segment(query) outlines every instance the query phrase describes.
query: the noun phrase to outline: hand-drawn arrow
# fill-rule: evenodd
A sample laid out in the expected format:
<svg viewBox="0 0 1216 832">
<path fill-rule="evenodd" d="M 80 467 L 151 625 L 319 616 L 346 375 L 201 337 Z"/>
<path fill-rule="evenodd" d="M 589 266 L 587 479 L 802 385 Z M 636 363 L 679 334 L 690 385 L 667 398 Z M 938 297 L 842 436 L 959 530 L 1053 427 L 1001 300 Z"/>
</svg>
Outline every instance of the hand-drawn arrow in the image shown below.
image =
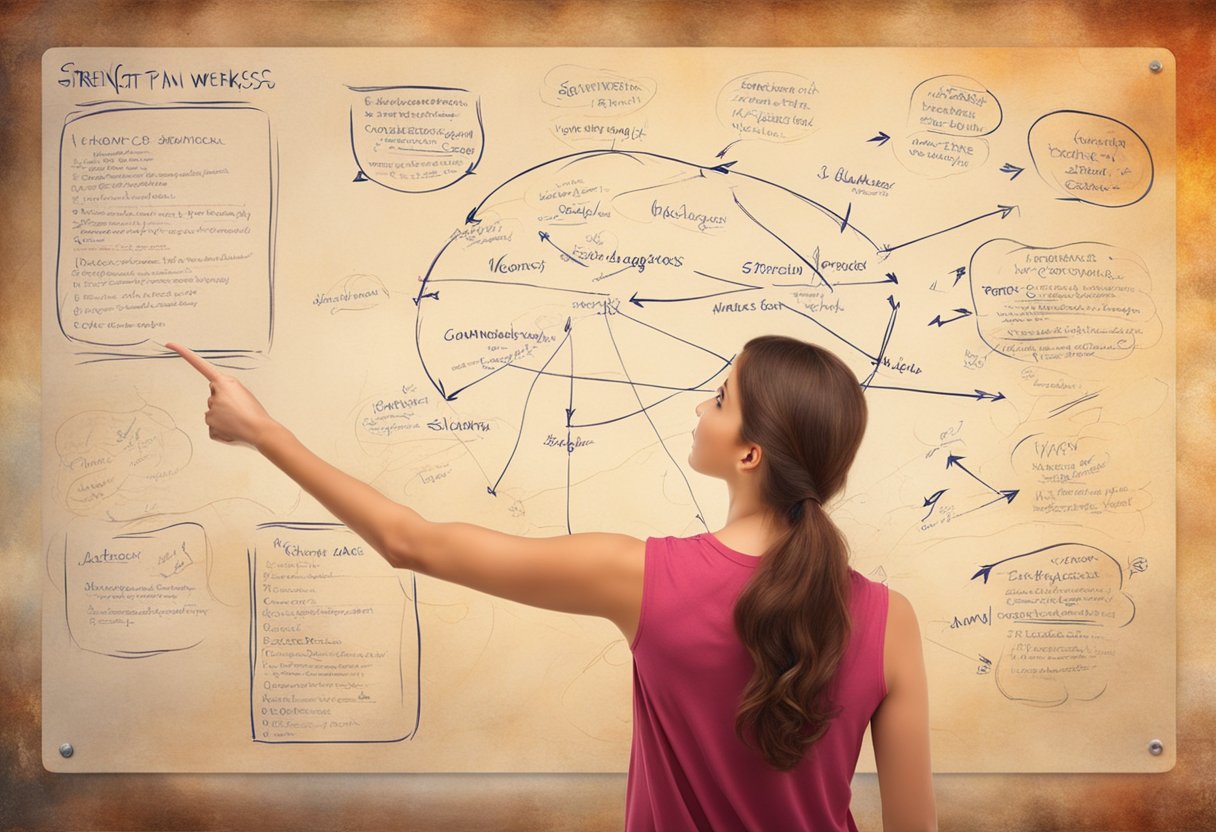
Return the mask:
<svg viewBox="0 0 1216 832">
<path fill-rule="evenodd" d="M 1104 551 L 1095 547 L 1069 542 L 1062 542 L 1048 545 L 1035 550 L 1008 557 L 982 566 L 970 579 L 974 580 L 982 577 L 986 585 L 992 569 L 1004 563 L 1017 559 L 1041 553 L 1047 550 L 1064 546 L 1081 545 L 1094 550 L 1111 559 L 1120 572 L 1120 587 L 1122 583 L 1122 569 L 1121 564 Z"/>
<path fill-rule="evenodd" d="M 586 269 L 587 265 L 562 249 L 553 242 L 547 231 L 538 231 L 539 238 L 543 241 L 546 242 L 561 253 L 564 257 Z"/>
<path fill-rule="evenodd" d="M 999 492 L 999 496 L 992 500 L 974 508 L 961 512 L 954 516 L 959 517 L 964 515 L 981 509 L 998 502 L 1003 499 L 1011 504 L 1013 500 L 1018 494 L 1020 490 L 1012 489 L 1010 490 L 1003 490 Z"/>
<path fill-rule="evenodd" d="M 443 283 L 482 283 L 500 286 L 516 286 L 558 292 L 562 292 L 607 298 L 612 296 L 610 292 L 600 292 L 516 281 L 497 280 L 481 278 L 435 278 L 427 280 L 430 284 Z M 415 305 L 422 298 L 432 296 L 431 292 L 415 297 Z M 438 300 L 438 294 L 434 293 L 434 297 Z"/>
<path fill-rule="evenodd" d="M 863 390 L 867 387 L 878 371 L 893 331 L 897 314 L 900 307 L 899 303 L 895 301 L 893 295 L 889 295 L 887 299 L 891 308 L 891 312 L 885 332 L 877 355 L 874 360 L 874 365 L 870 373 L 867 377 L 861 384 Z"/>
<path fill-rule="evenodd" d="M 696 296 L 673 298 L 654 298 L 644 297 L 638 298 L 636 290 L 629 299 L 629 302 L 643 309 L 643 303 L 666 303 L 691 301 L 718 297 L 736 293 L 753 291 L 763 288 L 758 286 L 748 286 L 750 287 Z"/>
<path fill-rule="evenodd" d="M 858 285 L 890 284 L 894 284 L 898 285 L 898 280 L 895 272 L 888 272 L 884 278 L 879 280 L 842 282 L 835 282 L 835 287 Z M 782 284 L 773 284 L 777 286 Z"/>
<path fill-rule="evenodd" d="M 948 232 L 988 217 L 999 215 L 1004 219 L 1019 206 L 998 205 L 996 210 L 985 213 L 944 229 L 922 236 L 894 246 L 884 246 L 879 249 L 879 253 L 884 255 L 907 246 Z"/>
<path fill-rule="evenodd" d="M 742 139 L 737 139 L 729 143 L 716 154 L 716 158 L 723 158 L 729 148 L 740 141 Z"/>
<path fill-rule="evenodd" d="M 877 135 L 867 140 L 867 142 L 876 142 L 878 146 L 883 146 L 891 137 L 884 132 L 880 130 Z"/>
<path fill-rule="evenodd" d="M 962 313 L 954 317 L 943 320 L 939 315 L 929 322 L 928 326 L 936 325 L 940 328 L 946 324 L 970 316 L 972 313 L 967 308 L 957 308 L 951 311 Z"/>
<path fill-rule="evenodd" d="M 500 365 L 492 371 L 457 389 L 445 395 L 444 398 L 449 401 L 454 401 L 461 392 L 481 382 L 495 374 L 506 367 L 511 366 L 512 362 L 508 361 Z M 440 385 L 442 389 L 442 380 L 440 380 Z"/>
<path fill-rule="evenodd" d="M 981 401 L 986 400 L 997 401 L 1005 399 L 1004 394 L 999 392 L 995 394 L 977 389 L 973 393 L 953 392 L 896 386 L 884 386 L 871 384 L 866 389 L 873 390 L 892 390 L 946 396 L 972 398 Z"/>
<path fill-rule="evenodd" d="M 995 493 L 1002 494 L 1002 492 L 994 488 L 977 476 L 966 467 L 960 461 L 966 458 L 959 455 L 949 454 L 946 463 L 946 468 L 957 467 L 990 490 Z"/>
<path fill-rule="evenodd" d="M 939 499 L 949 489 L 941 489 L 924 499 L 923 507 L 929 507 L 929 512 L 922 518 L 922 522 L 927 519 L 933 512 Z"/>
<path fill-rule="evenodd" d="M 572 319 L 568 318 L 565 326 L 565 330 L 569 335 L 570 371 L 569 400 L 566 410 L 566 425 L 568 429 L 571 425 L 571 419 L 575 410 L 573 402 L 574 388 L 574 345 L 571 331 L 572 327 L 571 320 Z"/>
<path fill-rule="evenodd" d="M 1010 181 L 1014 180 L 1025 169 L 1007 162 L 1000 167 L 1000 172 L 1005 173 L 1012 173 Z"/>
</svg>

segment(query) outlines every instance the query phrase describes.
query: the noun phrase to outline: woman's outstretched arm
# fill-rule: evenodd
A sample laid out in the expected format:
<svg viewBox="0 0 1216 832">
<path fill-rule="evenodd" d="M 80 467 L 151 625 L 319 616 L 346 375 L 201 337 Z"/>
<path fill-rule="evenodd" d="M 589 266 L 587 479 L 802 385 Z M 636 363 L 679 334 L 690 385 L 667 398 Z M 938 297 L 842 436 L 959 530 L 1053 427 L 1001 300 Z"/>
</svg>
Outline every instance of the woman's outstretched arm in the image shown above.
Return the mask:
<svg viewBox="0 0 1216 832">
<path fill-rule="evenodd" d="M 373 487 L 345 473 L 310 451 L 284 426 L 275 420 L 242 384 L 184 346 L 167 344 L 203 375 L 212 385 L 206 418 L 211 437 L 220 442 L 250 445 L 283 471 L 395 567 L 406 568 L 504 598 L 547 609 L 605 617 L 614 622 L 631 641 L 640 611 L 645 542 L 625 534 L 583 533 L 544 538 L 511 535 L 468 523 L 435 523 L 427 520 L 415 511 L 388 498 Z"/>
<path fill-rule="evenodd" d="M 929 832 L 938 828 L 931 770 L 927 683 L 920 632 L 914 610 L 906 597 L 890 590 L 888 616 L 884 647 L 884 668 L 888 691 L 871 720 L 871 731 L 879 782 L 884 832 Z"/>
</svg>

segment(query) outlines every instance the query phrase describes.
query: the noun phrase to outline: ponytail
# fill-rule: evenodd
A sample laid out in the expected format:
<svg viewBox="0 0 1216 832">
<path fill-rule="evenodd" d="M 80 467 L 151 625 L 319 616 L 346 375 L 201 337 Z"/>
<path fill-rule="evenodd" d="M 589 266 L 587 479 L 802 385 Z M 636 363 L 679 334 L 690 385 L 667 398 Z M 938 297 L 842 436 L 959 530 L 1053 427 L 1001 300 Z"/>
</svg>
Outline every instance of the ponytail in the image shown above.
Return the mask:
<svg viewBox="0 0 1216 832">
<path fill-rule="evenodd" d="M 743 415 L 743 438 L 762 447 L 761 491 L 769 505 L 783 508 L 784 530 L 765 555 L 735 604 L 733 623 L 756 667 L 740 698 L 735 726 L 738 737 L 755 745 L 770 765 L 782 771 L 795 767 L 810 745 L 824 735 L 838 708 L 827 695 L 850 637 L 849 602 L 850 576 L 846 539 L 820 503 L 840 490 L 864 432 L 867 411 L 856 377 L 838 358 L 823 349 L 781 336 L 765 336 L 748 341 L 735 374 Z"/>
</svg>

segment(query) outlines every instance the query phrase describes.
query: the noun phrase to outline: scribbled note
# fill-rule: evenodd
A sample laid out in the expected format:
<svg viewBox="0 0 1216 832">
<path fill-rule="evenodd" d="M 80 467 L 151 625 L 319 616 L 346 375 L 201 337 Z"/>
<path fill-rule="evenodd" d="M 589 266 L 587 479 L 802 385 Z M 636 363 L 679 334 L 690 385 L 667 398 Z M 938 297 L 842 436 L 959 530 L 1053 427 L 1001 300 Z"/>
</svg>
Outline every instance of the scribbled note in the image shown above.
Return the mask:
<svg viewBox="0 0 1216 832">
<path fill-rule="evenodd" d="M 819 127 L 817 99 L 821 92 L 815 80 L 789 72 L 767 71 L 737 77 L 721 89 L 717 101 L 718 120 L 737 134 L 740 139 L 757 139 L 770 142 L 787 142 L 805 137 Z"/>
<path fill-rule="evenodd" d="M 627 76 L 608 70 L 567 64 L 554 67 L 546 75 L 539 94 L 543 102 L 565 112 L 553 120 L 551 130 L 554 136 L 571 147 L 605 146 L 624 147 L 640 145 L 647 137 L 647 123 L 641 112 L 656 94 L 657 86 L 653 79 Z"/>
<path fill-rule="evenodd" d="M 175 339 L 208 349 L 265 350 L 271 327 L 275 171 L 267 115 L 250 106 L 184 106 L 112 107 L 75 114 L 64 125 L 59 148 L 59 225 L 56 282 L 58 327 L 66 338 L 84 345 L 131 349 L 147 342 Z"/>
<path fill-rule="evenodd" d="M 408 193 L 427 193 L 450 187 L 475 171 L 484 151 L 485 137 L 479 100 L 475 94 L 461 88 L 418 86 L 373 86 L 369 87 L 350 87 L 350 144 L 358 169 L 356 181 L 371 181 L 393 190 Z"/>
<path fill-rule="evenodd" d="M 115 533 L 98 524 L 75 524 L 64 538 L 62 562 L 66 620 L 73 642 L 83 649 L 117 658 L 146 658 L 196 647 L 212 630 L 210 617 L 212 605 L 207 579 L 211 553 L 204 528 L 195 522 L 181 522 Z"/>
<path fill-rule="evenodd" d="M 146 405 L 138 409 L 124 412 L 89 411 L 72 416 L 55 431 L 54 445 L 59 464 L 58 491 L 68 510 L 82 516 L 104 516 L 116 511 L 122 514 L 133 504 L 152 498 L 192 459 L 192 445 L 187 435 L 179 429 L 170 415 L 162 409 Z"/>
<path fill-rule="evenodd" d="M 1151 278 L 1142 260 L 1134 253 L 1109 244 L 1082 242 L 1048 248 L 1023 244 L 1002 238 L 985 243 L 973 254 L 969 271 L 976 323 L 986 344 L 1005 355 L 1027 362 L 1093 361 L 1126 358 L 1134 351 L 1155 345 L 1162 333 L 1151 291 Z"/>
<path fill-rule="evenodd" d="M 907 119 L 907 134 L 896 145 L 897 156 L 907 168 L 923 176 L 938 177 L 969 172 L 983 166 L 988 161 L 989 147 L 984 137 L 993 134 L 1003 122 L 1003 110 L 994 93 L 975 79 L 962 76 L 944 75 L 922 81 L 912 92 Z"/>
<path fill-rule="evenodd" d="M 419 667 L 421 633 L 418 627 L 416 587 L 407 573 L 396 573 L 365 543 L 335 523 L 262 523 L 252 540 L 249 553 L 250 606 L 251 716 L 254 741 L 275 743 L 310 742 L 388 742 L 408 739 L 418 727 L 421 711 Z"/>
<path fill-rule="evenodd" d="M 1142 199 L 1152 187 L 1154 168 L 1151 153 L 1146 143 L 1132 127 L 1112 117 L 1075 110 L 1059 110 L 1040 116 L 1028 130 L 1028 141 L 1036 169 L 1043 180 L 1070 199 L 1106 207 L 1126 207 Z"/>
<path fill-rule="evenodd" d="M 998 689 L 1006 698 L 1038 706 L 1061 706 L 1070 699 L 1091 700 L 1103 695 L 1115 669 L 1121 630 L 1134 621 L 1136 605 L 1124 591 L 1124 567 L 1110 555 L 1095 547 L 1077 543 L 1060 543 L 1027 553 L 1015 554 L 982 566 L 972 579 L 989 601 L 987 611 L 979 611 L 971 622 L 955 618 L 961 628 L 969 623 L 991 623 L 1002 642 L 994 667 Z"/>
</svg>

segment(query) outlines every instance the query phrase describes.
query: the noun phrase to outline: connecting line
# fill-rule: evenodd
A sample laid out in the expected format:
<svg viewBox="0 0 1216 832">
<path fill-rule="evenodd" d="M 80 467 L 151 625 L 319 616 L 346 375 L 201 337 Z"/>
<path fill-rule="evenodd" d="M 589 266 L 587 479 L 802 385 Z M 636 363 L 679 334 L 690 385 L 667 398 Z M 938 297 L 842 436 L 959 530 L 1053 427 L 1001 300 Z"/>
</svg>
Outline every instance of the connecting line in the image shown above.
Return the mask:
<svg viewBox="0 0 1216 832">
<path fill-rule="evenodd" d="M 632 381 L 619 350 L 609 320 L 609 316 L 605 314 L 604 319 L 613 346 L 626 378 L 630 380 L 630 384 L 640 407 L 664 451 L 682 477 L 697 510 L 697 519 L 701 521 L 707 533 L 709 531 L 701 509 L 689 482 L 682 469 L 678 464 L 663 441 L 658 431 L 641 400 L 636 388 L 632 385 Z"/>
<path fill-rule="evenodd" d="M 669 332 L 646 322 L 633 317 L 617 309 L 614 313 L 634 322 L 667 336 L 675 340 L 703 351 L 721 360 L 729 363 L 732 359 L 728 358 L 700 345 L 684 339 Z"/>
<path fill-rule="evenodd" d="M 893 332 L 896 316 L 900 305 L 893 300 L 893 296 L 889 296 L 888 301 L 892 308 L 891 314 L 888 323 L 873 369 L 861 386 L 866 389 L 879 370 L 881 366 L 883 358 Z"/>
<path fill-rule="evenodd" d="M 596 427 L 629 418 L 659 405 L 682 393 L 700 390 L 704 384 L 708 382 L 725 370 L 731 364 L 730 360 L 726 360 L 723 366 L 713 372 L 710 376 L 691 388 L 676 388 L 677 392 L 657 400 L 634 411 L 615 417 L 594 422 L 577 424 L 571 423 L 568 427 L 578 428 L 583 427 Z M 628 384 L 634 389 L 635 395 L 638 387 L 656 387 L 656 385 L 611 379 L 591 379 L 598 382 Z M 711 392 L 707 390 L 703 392 Z"/>
<path fill-rule="evenodd" d="M 835 292 L 832 284 L 828 282 L 817 267 L 808 260 L 799 252 L 782 238 L 758 220 L 754 215 L 749 212 L 732 192 L 732 197 L 735 203 L 748 218 L 784 246 L 810 268 L 829 290 Z"/>
<path fill-rule="evenodd" d="M 537 373 L 534 377 L 528 391 L 520 418 L 520 426 L 518 434 L 510 455 L 502 471 L 493 486 L 487 487 L 487 493 L 497 497 L 496 490 L 513 459 L 522 437 L 522 432 L 526 423 L 526 412 L 530 398 L 541 374 Z M 569 330 L 567 330 L 566 336 L 542 366 L 542 371 L 549 365 L 565 345 L 569 337 Z"/>
<path fill-rule="evenodd" d="M 777 301 L 781 307 L 804 317 L 844 343 L 851 347 L 871 361 L 877 363 L 879 359 L 875 356 L 870 354 L 858 346 L 824 325 L 814 318 L 807 314 L 786 304 L 782 301 Z"/>
<path fill-rule="evenodd" d="M 574 350 L 572 330 L 572 323 L 568 323 L 567 337 L 570 362 L 570 381 L 568 405 L 566 411 L 567 438 L 566 453 L 567 460 L 566 479 L 566 517 L 567 533 L 571 535 L 572 531 L 570 517 L 571 471 L 573 449 L 570 423 L 575 409 L 573 400 L 574 392 Z"/>
</svg>

